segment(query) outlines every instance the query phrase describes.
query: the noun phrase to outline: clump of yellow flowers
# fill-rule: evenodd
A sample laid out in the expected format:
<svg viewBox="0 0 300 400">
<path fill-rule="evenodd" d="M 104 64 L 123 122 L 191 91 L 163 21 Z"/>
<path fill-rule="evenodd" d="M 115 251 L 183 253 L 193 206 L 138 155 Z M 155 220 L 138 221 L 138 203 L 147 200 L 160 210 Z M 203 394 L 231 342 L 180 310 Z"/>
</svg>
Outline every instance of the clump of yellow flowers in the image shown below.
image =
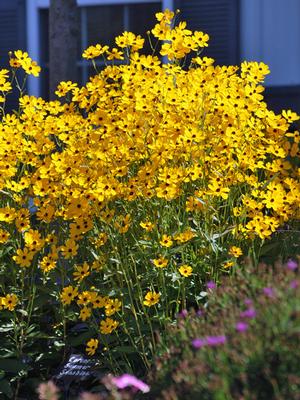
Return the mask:
<svg viewBox="0 0 300 400">
<path fill-rule="evenodd" d="M 91 336 L 85 347 L 89 356 L 108 347 L 107 335 L 119 334 L 115 338 L 141 352 L 143 360 L 147 366 L 147 351 L 155 351 L 155 342 L 143 337 L 141 326 L 156 324 L 163 329 L 163 316 L 171 318 L 188 299 L 195 303 L 208 277 L 216 278 L 222 269 L 236 264 L 238 257 L 246 253 L 251 241 L 260 245 L 286 222 L 299 221 L 300 212 L 299 153 L 300 134 L 289 130 L 290 123 L 298 120 L 300 116 L 289 110 L 276 114 L 264 103 L 262 82 L 270 69 L 261 62 L 244 62 L 239 66 L 214 66 L 214 60 L 201 55 L 209 40 L 207 33 L 190 31 L 183 21 L 174 26 L 174 13 L 168 10 L 156 15 L 157 23 L 147 36 L 154 53 L 148 56 L 142 53 L 146 39 L 127 31 L 115 39 L 115 47 L 97 44 L 84 51 L 83 58 L 94 61 L 98 57 L 104 58 L 108 64 L 82 87 L 70 81 L 59 83 L 56 94 L 65 101 L 49 101 L 21 93 L 19 113 L 3 114 L 0 126 L 0 252 L 9 273 L 0 275 L 1 285 L 7 292 L 1 294 L 1 308 L 11 311 L 19 307 L 31 307 L 39 297 L 38 287 L 50 288 L 47 303 L 51 308 L 51 299 L 56 298 L 60 305 L 60 318 L 65 322 L 67 318 L 84 322 Z M 40 69 L 27 53 L 17 50 L 9 62 L 14 71 L 21 66 L 27 74 L 38 75 Z M 0 72 L 0 89 L 3 103 L 11 88 L 8 69 Z M 190 65 L 185 65 L 186 56 L 193 55 Z M 21 317 L 32 318 L 32 314 L 28 312 Z"/>
</svg>

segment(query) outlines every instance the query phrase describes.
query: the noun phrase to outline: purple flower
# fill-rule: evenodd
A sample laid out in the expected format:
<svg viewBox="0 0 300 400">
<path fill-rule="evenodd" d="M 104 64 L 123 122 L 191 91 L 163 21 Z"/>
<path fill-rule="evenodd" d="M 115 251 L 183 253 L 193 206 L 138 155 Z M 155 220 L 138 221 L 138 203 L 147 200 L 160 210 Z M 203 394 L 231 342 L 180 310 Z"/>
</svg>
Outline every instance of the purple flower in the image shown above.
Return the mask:
<svg viewBox="0 0 300 400">
<path fill-rule="evenodd" d="M 248 328 L 248 324 L 244 322 L 240 322 L 236 323 L 235 327 L 238 332 L 245 332 Z"/>
<path fill-rule="evenodd" d="M 264 289 L 263 287 L 263 292 L 266 296 L 270 297 L 274 297 L 274 292 L 273 288 L 269 287 L 265 287 Z"/>
<path fill-rule="evenodd" d="M 193 340 L 192 343 L 193 347 L 197 349 L 198 349 L 205 346 L 206 344 L 206 340 L 204 339 L 197 338 Z"/>
<path fill-rule="evenodd" d="M 298 268 L 298 264 L 297 262 L 293 260 L 289 260 L 286 265 L 287 269 L 294 271 L 294 270 Z"/>
<path fill-rule="evenodd" d="M 205 315 L 203 314 L 205 313 L 201 310 L 198 310 L 196 314 L 198 317 Z"/>
<path fill-rule="evenodd" d="M 240 313 L 240 317 L 251 318 L 249 319 L 254 318 L 255 318 L 256 314 L 256 310 L 252 307 L 251 307 L 246 310 Z"/>
<path fill-rule="evenodd" d="M 207 289 L 215 289 L 216 288 L 216 284 L 212 281 L 208 281 L 210 282 L 207 282 Z"/>
<path fill-rule="evenodd" d="M 150 387 L 142 381 L 136 378 L 135 376 L 127 374 L 124 374 L 118 377 L 113 377 L 112 382 L 118 389 L 123 389 L 129 386 L 132 386 L 140 390 L 144 393 L 146 393 L 150 391 Z"/>
<path fill-rule="evenodd" d="M 208 347 L 209 346 L 216 346 L 222 344 L 224 344 L 226 341 L 226 336 L 224 335 L 220 336 L 210 336 L 206 338 Z"/>
</svg>

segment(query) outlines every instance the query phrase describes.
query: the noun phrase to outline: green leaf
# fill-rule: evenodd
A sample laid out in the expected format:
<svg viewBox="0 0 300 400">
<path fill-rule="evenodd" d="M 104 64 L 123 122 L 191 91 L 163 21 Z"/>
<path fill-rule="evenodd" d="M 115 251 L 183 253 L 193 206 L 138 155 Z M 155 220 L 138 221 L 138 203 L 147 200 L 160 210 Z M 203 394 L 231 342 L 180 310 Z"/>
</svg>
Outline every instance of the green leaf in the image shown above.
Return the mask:
<svg viewBox="0 0 300 400">
<path fill-rule="evenodd" d="M 0 358 L 0 369 L 5 371 L 6 372 L 18 373 L 19 372 L 28 368 L 24 363 L 16 359 L 6 359 L 2 358 L 1 360 Z"/>
<path fill-rule="evenodd" d="M 86 331 L 75 337 L 70 338 L 69 340 L 69 344 L 72 346 L 76 346 L 80 345 L 85 344 L 86 341 L 91 338 L 91 333 L 90 331 Z"/>
<path fill-rule="evenodd" d="M 270 252 L 277 247 L 278 247 L 278 243 L 276 240 L 276 242 L 269 244 L 263 245 L 259 253 L 260 256 L 268 254 Z"/>
<path fill-rule="evenodd" d="M 4 394 L 5 395 L 9 398 L 12 398 L 13 396 L 13 392 L 10 384 L 8 380 L 4 379 L 0 380 L 0 393 Z"/>
<path fill-rule="evenodd" d="M 26 317 L 28 316 L 28 312 L 27 311 L 22 309 L 18 309 L 17 312 L 18 312 Z"/>
<path fill-rule="evenodd" d="M 4 370 L 0 370 L 0 380 L 4 378 L 3 377 L 5 376 L 5 371 Z"/>
<path fill-rule="evenodd" d="M 136 348 L 135 348 L 132 346 L 119 346 L 121 347 L 116 347 L 115 351 L 118 353 L 130 354 L 135 353 L 137 352 Z"/>
<path fill-rule="evenodd" d="M 0 332 L 8 332 L 12 330 L 13 330 L 13 325 L 12 323 L 8 323 L 6 324 L 2 324 L 0 328 Z"/>
</svg>

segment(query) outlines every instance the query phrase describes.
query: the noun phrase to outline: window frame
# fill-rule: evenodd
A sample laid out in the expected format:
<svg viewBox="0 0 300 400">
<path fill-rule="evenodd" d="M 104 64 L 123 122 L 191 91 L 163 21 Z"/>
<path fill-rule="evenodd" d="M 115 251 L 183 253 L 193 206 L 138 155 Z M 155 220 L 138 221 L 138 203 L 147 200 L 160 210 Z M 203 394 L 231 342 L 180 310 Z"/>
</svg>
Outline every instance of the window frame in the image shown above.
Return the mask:
<svg viewBox="0 0 300 400">
<path fill-rule="evenodd" d="M 31 58 L 35 60 L 39 64 L 41 60 L 40 53 L 40 46 L 39 27 L 40 23 L 39 18 L 39 11 L 44 8 L 48 8 L 51 0 L 26 0 L 26 32 L 27 50 Z M 175 0 L 77 0 L 78 7 L 87 7 L 91 6 L 133 4 L 152 3 L 161 2 L 162 10 L 167 9 L 173 10 L 174 6 Z M 30 95 L 39 96 L 40 94 L 40 81 L 41 80 L 29 75 L 27 83 L 28 92 Z M 83 41 L 85 40 L 84 36 L 80 39 Z"/>
</svg>

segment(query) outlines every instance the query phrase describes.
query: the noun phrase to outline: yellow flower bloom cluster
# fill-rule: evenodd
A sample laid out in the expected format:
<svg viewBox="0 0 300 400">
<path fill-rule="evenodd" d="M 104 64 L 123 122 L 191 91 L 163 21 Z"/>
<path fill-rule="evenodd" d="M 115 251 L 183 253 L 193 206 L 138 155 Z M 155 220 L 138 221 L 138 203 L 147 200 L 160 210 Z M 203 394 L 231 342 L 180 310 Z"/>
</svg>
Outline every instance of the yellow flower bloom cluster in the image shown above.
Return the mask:
<svg viewBox="0 0 300 400">
<path fill-rule="evenodd" d="M 214 66 L 214 61 L 200 54 L 210 38 L 204 32 L 191 32 L 183 21 L 174 27 L 174 13 L 167 11 L 156 15 L 158 22 L 151 32 L 158 43 L 156 48 L 169 62 L 164 64 L 158 56 L 140 54 L 145 39 L 128 31 L 116 38 L 114 48 L 97 44 L 86 49 L 82 56 L 92 60 L 99 56 L 112 61 L 105 69 L 91 77 L 85 86 L 80 87 L 71 81 L 61 82 L 56 92 L 59 97 L 66 97 L 66 101 L 49 101 L 26 95 L 20 97 L 20 115 L 5 113 L 0 124 L 0 247 L 15 243 L 8 255 L 12 266 L 24 275 L 33 267 L 49 280 L 59 268 L 68 277 L 59 289 L 62 306 L 80 308 L 79 318 L 85 322 L 101 309 L 100 333 L 112 333 L 120 324 L 110 317 L 121 310 L 125 312 L 135 305 L 121 303 L 117 298 L 127 284 L 132 291 L 140 281 L 143 286 L 138 303 L 150 306 L 159 302 L 160 294 L 150 290 L 155 274 L 171 276 L 171 270 L 184 281 L 198 273 L 190 258 L 176 263 L 176 255 L 186 254 L 182 249 L 193 245 L 197 254 L 201 251 L 204 259 L 219 237 L 234 235 L 233 242 L 255 237 L 266 239 L 288 220 L 299 220 L 300 183 L 298 166 L 300 134 L 289 130 L 289 124 L 299 119 L 298 115 L 288 109 L 276 115 L 263 100 L 263 81 L 269 70 L 265 64 L 245 61 L 239 66 Z M 39 75 L 39 68 L 25 53 L 18 50 L 10 61 L 13 68 L 22 67 L 27 74 Z M 0 73 L 0 91 L 9 91 L 8 72 L 3 69 Z M 87 352 L 93 355 L 99 343 L 93 339 L 87 345 Z M 188 69 L 183 67 L 185 57 L 192 52 L 194 57 Z M 236 258 L 241 255 L 242 249 L 233 246 L 229 253 Z M 127 277 L 124 265 L 130 266 L 133 277 Z M 140 252 L 136 261 L 130 249 Z M 123 60 L 123 64 L 113 65 L 113 59 Z M 169 226 L 164 219 L 163 214 L 170 218 Z M 111 279 L 116 287 L 107 287 Z M 219 230 L 207 229 L 208 224 Z M 226 247 L 223 259 L 229 255 Z M 99 296 L 100 292 L 110 296 Z"/>
<path fill-rule="evenodd" d="M 27 52 L 23 52 L 22 50 L 18 50 L 13 52 L 15 57 L 11 57 L 10 60 L 10 66 L 14 68 L 17 68 L 22 67 L 22 68 L 28 75 L 39 76 L 40 70 L 41 72 L 41 67 L 37 65 L 37 62 L 32 60 L 29 56 Z"/>
</svg>

